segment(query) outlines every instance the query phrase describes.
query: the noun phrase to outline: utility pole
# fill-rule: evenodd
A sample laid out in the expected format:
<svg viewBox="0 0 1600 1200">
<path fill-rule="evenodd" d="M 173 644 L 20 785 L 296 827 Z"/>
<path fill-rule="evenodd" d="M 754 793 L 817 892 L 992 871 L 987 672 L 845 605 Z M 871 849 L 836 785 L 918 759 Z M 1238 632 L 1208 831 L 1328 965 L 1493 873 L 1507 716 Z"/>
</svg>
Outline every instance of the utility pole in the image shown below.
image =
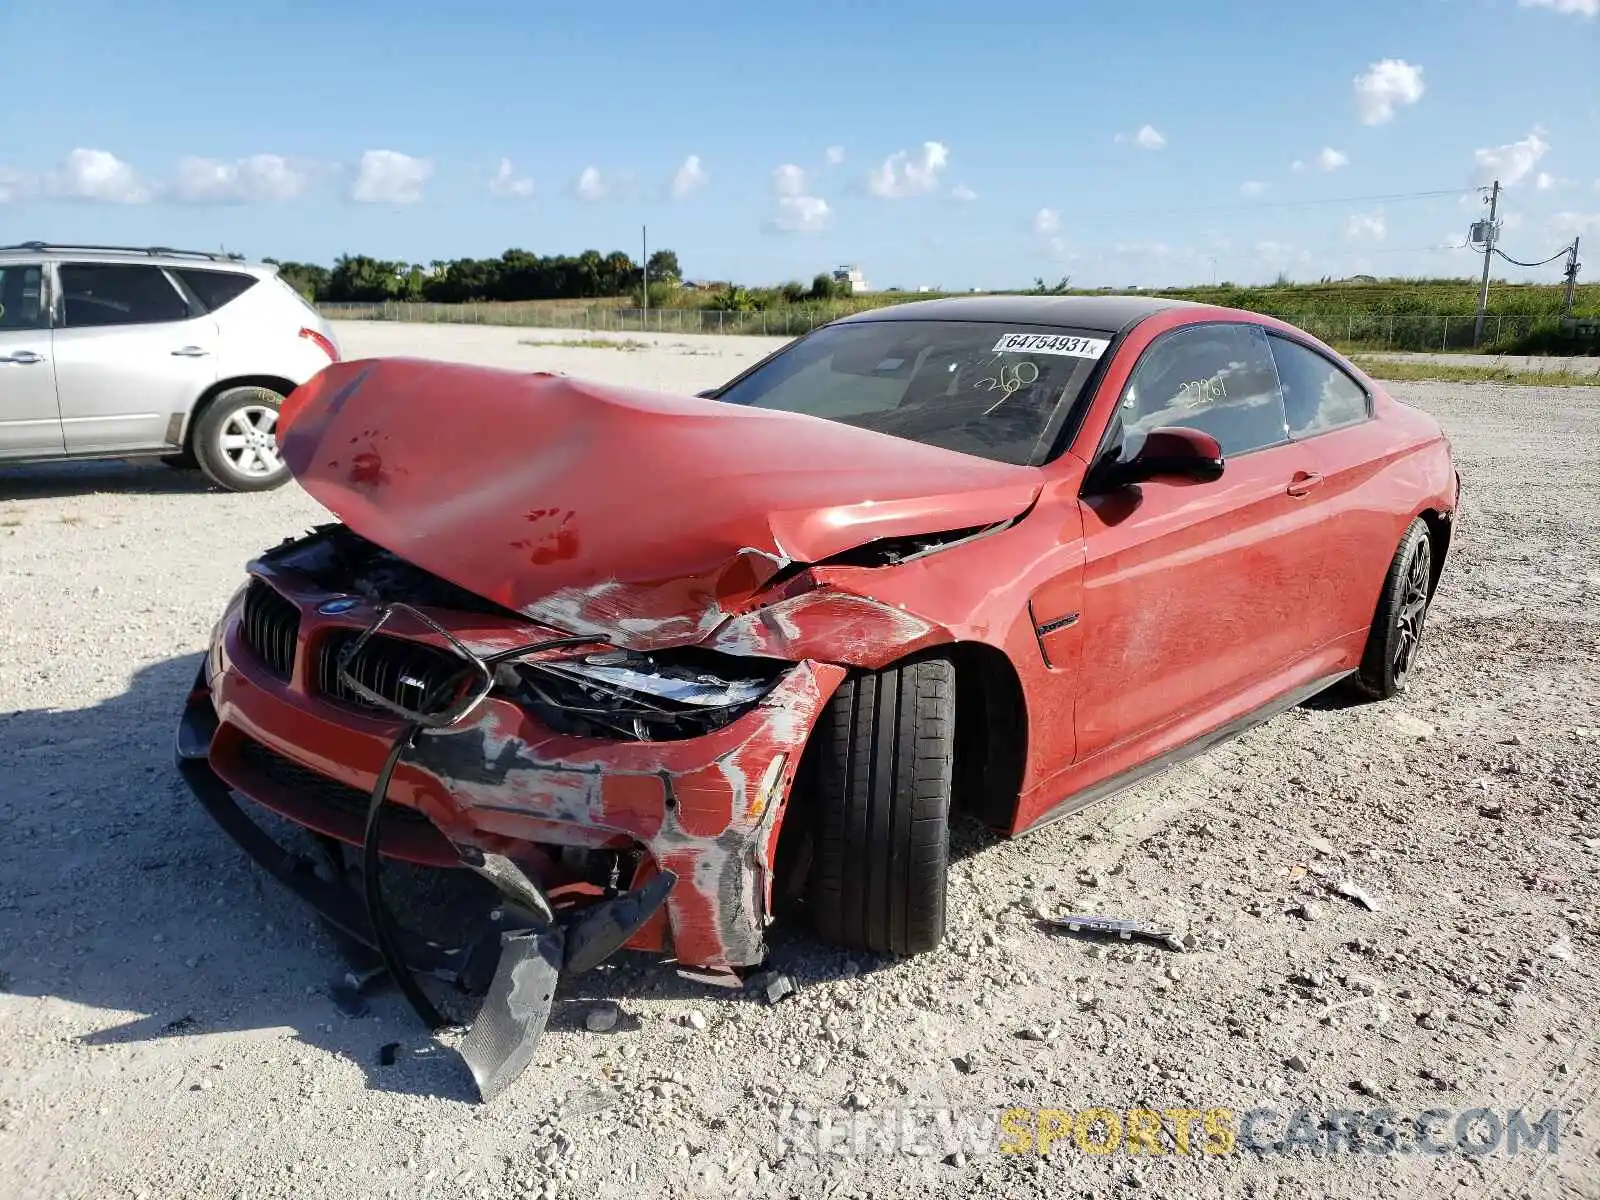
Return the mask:
<svg viewBox="0 0 1600 1200">
<path fill-rule="evenodd" d="M 648 298 L 648 249 L 647 226 L 641 226 L 641 268 L 642 302 L 645 324 L 647 325 L 649 303 Z"/>
<path fill-rule="evenodd" d="M 1487 230 L 1484 242 L 1484 259 L 1476 317 L 1474 340 L 1475 347 L 1481 342 L 1485 320 L 1488 297 L 1490 269 L 1494 244 L 1496 237 L 1496 221 L 1498 196 L 1500 185 L 1497 178 L 1493 183 L 1489 200 L 1490 210 Z"/>
<path fill-rule="evenodd" d="M 1568 262 L 1566 268 L 1565 292 L 1563 310 L 1563 320 L 1570 319 L 1574 300 L 1574 294 L 1579 266 L 1578 254 L 1580 238 L 1576 235 L 1568 253 Z"/>
</svg>

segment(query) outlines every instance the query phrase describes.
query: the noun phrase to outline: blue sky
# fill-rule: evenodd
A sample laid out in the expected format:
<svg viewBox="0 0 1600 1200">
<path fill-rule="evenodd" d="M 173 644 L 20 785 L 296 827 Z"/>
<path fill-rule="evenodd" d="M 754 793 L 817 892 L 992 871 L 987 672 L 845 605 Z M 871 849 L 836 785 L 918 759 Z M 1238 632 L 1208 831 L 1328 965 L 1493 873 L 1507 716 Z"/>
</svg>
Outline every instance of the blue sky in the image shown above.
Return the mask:
<svg viewBox="0 0 1600 1200">
<path fill-rule="evenodd" d="M 874 286 L 1003 287 L 1069 274 L 1075 283 L 1155 286 L 1218 279 L 1475 272 L 1477 259 L 1457 246 L 1482 204 L 1466 190 L 1498 173 L 1504 183 L 1505 251 L 1538 260 L 1585 232 L 1600 263 L 1600 0 L 1343 0 L 1339 3 L 1154 0 L 1121 6 L 1016 0 L 999 7 L 933 0 L 546 5 L 520 0 L 352 0 L 251 6 L 164 0 L 0 0 L 5 90 L 16 109 L 0 141 L 0 238 L 172 244 L 325 262 L 344 251 L 411 260 L 496 255 L 511 245 L 542 253 L 637 250 L 643 223 L 653 245 L 676 249 L 689 276 L 772 282 L 858 262 Z M 1557 279 L 1560 264 L 1530 274 L 1499 264 L 1496 275 Z"/>
</svg>

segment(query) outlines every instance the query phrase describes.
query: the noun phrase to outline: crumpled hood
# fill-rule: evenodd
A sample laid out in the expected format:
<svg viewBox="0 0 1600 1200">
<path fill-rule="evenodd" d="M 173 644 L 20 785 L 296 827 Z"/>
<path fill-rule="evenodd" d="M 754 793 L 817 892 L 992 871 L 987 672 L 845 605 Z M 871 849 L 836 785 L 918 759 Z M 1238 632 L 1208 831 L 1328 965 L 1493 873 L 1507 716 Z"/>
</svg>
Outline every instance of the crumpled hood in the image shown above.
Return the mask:
<svg viewBox="0 0 1600 1200">
<path fill-rule="evenodd" d="M 1028 508 L 1043 483 L 1036 469 L 997 463 L 816 418 L 604 385 L 562 376 L 523 373 L 423 360 L 392 358 L 334 363 L 287 397 L 278 426 L 283 457 L 302 486 L 357 533 L 446 580 L 561 629 L 605 635 L 637 650 L 701 639 L 789 562 L 811 563 L 879 538 L 937 532 L 1005 520 Z"/>
</svg>

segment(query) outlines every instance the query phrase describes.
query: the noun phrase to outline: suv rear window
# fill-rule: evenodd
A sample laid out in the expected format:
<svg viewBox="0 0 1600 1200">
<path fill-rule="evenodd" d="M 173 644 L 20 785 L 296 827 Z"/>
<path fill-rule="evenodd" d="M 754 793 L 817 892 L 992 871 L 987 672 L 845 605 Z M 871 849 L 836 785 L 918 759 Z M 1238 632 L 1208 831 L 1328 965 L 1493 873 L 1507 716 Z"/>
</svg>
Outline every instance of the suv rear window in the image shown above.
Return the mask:
<svg viewBox="0 0 1600 1200">
<path fill-rule="evenodd" d="M 197 296 L 208 312 L 213 312 L 235 299 L 257 283 L 257 278 L 249 273 L 201 269 L 177 269 L 173 272 Z"/>
</svg>

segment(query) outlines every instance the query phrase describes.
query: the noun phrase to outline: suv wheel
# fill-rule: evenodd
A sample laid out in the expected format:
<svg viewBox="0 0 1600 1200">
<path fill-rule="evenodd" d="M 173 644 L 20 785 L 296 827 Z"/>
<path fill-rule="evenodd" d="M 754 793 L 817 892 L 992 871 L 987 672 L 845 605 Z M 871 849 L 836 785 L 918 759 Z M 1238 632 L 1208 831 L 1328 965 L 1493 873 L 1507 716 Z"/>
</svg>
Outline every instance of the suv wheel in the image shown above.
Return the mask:
<svg viewBox="0 0 1600 1200">
<path fill-rule="evenodd" d="M 243 386 L 226 389 L 213 400 L 197 422 L 193 440 L 194 452 L 201 468 L 214 483 L 230 491 L 261 491 L 277 487 L 288 479 L 288 470 L 279 453 L 275 429 L 283 397 L 270 389 L 257 386 Z"/>
</svg>

